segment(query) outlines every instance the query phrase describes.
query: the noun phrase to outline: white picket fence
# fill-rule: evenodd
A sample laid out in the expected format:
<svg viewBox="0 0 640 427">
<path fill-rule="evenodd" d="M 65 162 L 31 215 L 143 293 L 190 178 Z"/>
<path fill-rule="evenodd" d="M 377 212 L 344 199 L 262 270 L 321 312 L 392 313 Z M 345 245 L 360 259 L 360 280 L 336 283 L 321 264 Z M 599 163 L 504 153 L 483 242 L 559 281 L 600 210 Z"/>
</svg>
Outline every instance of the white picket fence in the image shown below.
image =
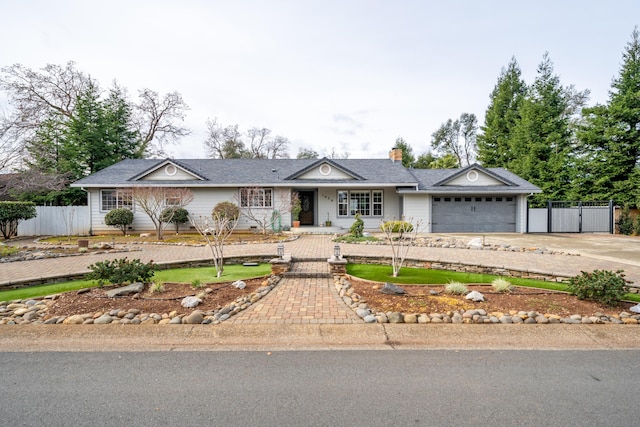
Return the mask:
<svg viewBox="0 0 640 427">
<path fill-rule="evenodd" d="M 18 226 L 18 236 L 40 236 L 51 235 L 55 236 L 74 235 L 88 235 L 91 227 L 89 206 L 36 206 L 37 217 L 28 220 L 20 222 Z"/>
</svg>

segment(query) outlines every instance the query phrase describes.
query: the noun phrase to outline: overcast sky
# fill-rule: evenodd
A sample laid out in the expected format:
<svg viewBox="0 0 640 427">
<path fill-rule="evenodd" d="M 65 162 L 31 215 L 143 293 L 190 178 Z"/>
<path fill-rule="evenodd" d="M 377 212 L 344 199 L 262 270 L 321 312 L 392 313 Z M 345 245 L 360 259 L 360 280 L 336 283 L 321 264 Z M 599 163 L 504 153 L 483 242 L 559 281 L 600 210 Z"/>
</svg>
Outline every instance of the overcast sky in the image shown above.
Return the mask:
<svg viewBox="0 0 640 427">
<path fill-rule="evenodd" d="M 179 91 L 190 108 L 185 123 L 193 133 L 168 149 L 174 158 L 204 158 L 205 119 L 216 118 L 224 125 L 238 124 L 240 128 L 265 127 L 291 140 L 290 155 L 295 158 L 299 147 L 350 153 L 351 158 L 384 158 L 399 135 L 419 154 L 427 151 L 432 133 L 446 120 L 466 112 L 476 114 L 481 124 L 500 70 L 515 56 L 528 83 L 532 82 L 544 52 L 548 51 L 563 84 L 591 90 L 591 104 L 606 102 L 612 78 L 618 75 L 622 54 L 635 25 L 640 24 L 640 0 L 627 0 L 437 1 L 327 0 L 175 0 L 99 0 L 0 0 L 0 67 L 18 63 L 37 70 L 48 63 L 63 65 L 70 60 L 106 88 L 115 79 L 133 95 L 144 86 L 162 93 Z M 3 94 L 0 103 L 7 104 Z"/>
</svg>

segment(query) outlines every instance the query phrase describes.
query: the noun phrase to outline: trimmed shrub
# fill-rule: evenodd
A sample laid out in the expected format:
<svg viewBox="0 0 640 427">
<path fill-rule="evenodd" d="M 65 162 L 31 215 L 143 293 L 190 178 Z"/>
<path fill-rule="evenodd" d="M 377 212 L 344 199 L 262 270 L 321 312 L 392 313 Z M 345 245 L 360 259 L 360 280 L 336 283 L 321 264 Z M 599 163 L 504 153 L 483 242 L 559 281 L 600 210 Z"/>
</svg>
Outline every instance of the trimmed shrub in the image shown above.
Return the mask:
<svg viewBox="0 0 640 427">
<path fill-rule="evenodd" d="M 176 234 L 178 234 L 180 225 L 189 222 L 189 213 L 186 209 L 179 207 L 171 206 L 173 207 L 168 207 L 163 210 L 160 217 L 161 221 L 166 223 L 168 222 L 174 224 L 175 228 Z"/>
<path fill-rule="evenodd" d="M 363 236 L 364 228 L 364 222 L 361 218 L 359 213 L 356 213 L 355 217 L 355 221 L 350 228 L 350 232 L 353 237 L 360 238 Z"/>
<path fill-rule="evenodd" d="M 155 273 L 158 267 L 152 261 L 148 263 L 142 263 L 139 259 L 129 260 L 127 258 L 117 259 L 97 262 L 89 266 L 91 273 L 87 274 L 87 279 L 92 280 L 96 280 L 101 284 L 106 282 L 116 284 L 139 282 L 148 282 Z"/>
<path fill-rule="evenodd" d="M 604 270 L 595 270 L 589 273 L 583 271 L 581 275 L 571 278 L 568 285 L 571 294 L 575 295 L 579 299 L 590 300 L 595 301 L 603 305 L 612 306 L 617 306 L 627 291 L 625 288 L 628 282 L 624 277 L 623 271 L 619 270 L 615 272 Z"/>
<path fill-rule="evenodd" d="M 122 231 L 123 235 L 126 235 L 127 228 L 132 224 L 134 219 L 134 215 L 132 211 L 128 209 L 122 208 L 117 208 L 108 212 L 105 216 L 104 220 L 106 225 L 112 226 Z"/>
<path fill-rule="evenodd" d="M 455 281 L 451 281 L 445 285 L 445 292 L 450 294 L 463 295 L 467 294 L 468 290 L 467 286 L 463 283 Z"/>
<path fill-rule="evenodd" d="M 37 213 L 36 212 L 35 204 L 31 202 L 0 201 L 0 231 L 5 239 L 8 239 L 16 235 L 19 222 L 23 220 L 27 220 L 36 217 Z"/>
<path fill-rule="evenodd" d="M 413 226 L 410 222 L 399 220 L 393 220 L 391 221 L 386 221 L 380 225 L 380 229 L 384 231 L 385 230 L 389 231 L 393 233 L 404 233 L 413 231 Z"/>
<path fill-rule="evenodd" d="M 229 219 L 230 221 L 234 221 L 238 219 L 240 215 L 240 211 L 239 207 L 235 204 L 231 202 L 225 201 L 227 202 L 221 202 L 216 204 L 212 212 L 212 215 L 215 219 L 216 215 L 222 219 Z"/>
</svg>

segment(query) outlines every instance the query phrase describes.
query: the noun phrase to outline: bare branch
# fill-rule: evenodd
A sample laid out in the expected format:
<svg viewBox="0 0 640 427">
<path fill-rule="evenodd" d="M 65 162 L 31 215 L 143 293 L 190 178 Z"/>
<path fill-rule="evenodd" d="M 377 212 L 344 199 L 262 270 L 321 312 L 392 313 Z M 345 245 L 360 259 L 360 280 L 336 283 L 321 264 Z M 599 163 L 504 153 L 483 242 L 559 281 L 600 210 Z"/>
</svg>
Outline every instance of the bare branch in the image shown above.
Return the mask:
<svg viewBox="0 0 640 427">
<path fill-rule="evenodd" d="M 414 226 L 412 218 L 406 220 L 403 218 L 398 221 L 393 220 L 381 222 L 380 227 L 390 245 L 392 252 L 392 265 L 393 277 L 397 277 L 409 251 L 415 240 L 422 224 L 421 220 L 416 221 Z"/>
<path fill-rule="evenodd" d="M 139 136 L 142 142 L 139 155 L 148 154 L 155 156 L 164 156 L 164 143 L 173 143 L 180 137 L 188 135 L 191 131 L 175 123 L 179 121 L 183 121 L 186 113 L 189 108 L 178 92 L 167 93 L 161 100 L 157 92 L 145 88 L 139 91 L 140 102 L 135 106 L 135 121 Z"/>
<path fill-rule="evenodd" d="M 236 227 L 238 222 L 238 217 L 229 216 L 214 209 L 211 217 L 201 216 L 197 217 L 189 216 L 189 220 L 192 225 L 205 240 L 211 251 L 218 278 L 221 277 L 224 270 L 224 246 L 228 237 L 232 234 Z"/>
<path fill-rule="evenodd" d="M 181 188 L 143 187 L 132 187 L 123 191 L 131 196 L 136 205 L 142 209 L 151 220 L 155 227 L 158 240 L 162 240 L 164 230 L 171 221 L 173 215 L 169 213 L 163 216 L 163 211 L 168 207 L 183 208 L 193 200 L 193 194 L 190 189 Z"/>
</svg>

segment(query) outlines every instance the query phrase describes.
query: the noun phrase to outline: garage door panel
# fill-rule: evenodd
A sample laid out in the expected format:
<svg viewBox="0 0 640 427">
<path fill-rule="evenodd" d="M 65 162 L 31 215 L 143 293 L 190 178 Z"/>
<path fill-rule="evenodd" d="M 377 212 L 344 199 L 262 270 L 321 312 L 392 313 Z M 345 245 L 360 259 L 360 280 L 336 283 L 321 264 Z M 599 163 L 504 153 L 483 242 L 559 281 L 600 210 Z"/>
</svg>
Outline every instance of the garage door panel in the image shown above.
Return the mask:
<svg viewBox="0 0 640 427">
<path fill-rule="evenodd" d="M 432 232 L 516 232 L 516 205 L 514 197 L 453 197 L 442 196 L 444 197 L 432 197 Z"/>
</svg>

